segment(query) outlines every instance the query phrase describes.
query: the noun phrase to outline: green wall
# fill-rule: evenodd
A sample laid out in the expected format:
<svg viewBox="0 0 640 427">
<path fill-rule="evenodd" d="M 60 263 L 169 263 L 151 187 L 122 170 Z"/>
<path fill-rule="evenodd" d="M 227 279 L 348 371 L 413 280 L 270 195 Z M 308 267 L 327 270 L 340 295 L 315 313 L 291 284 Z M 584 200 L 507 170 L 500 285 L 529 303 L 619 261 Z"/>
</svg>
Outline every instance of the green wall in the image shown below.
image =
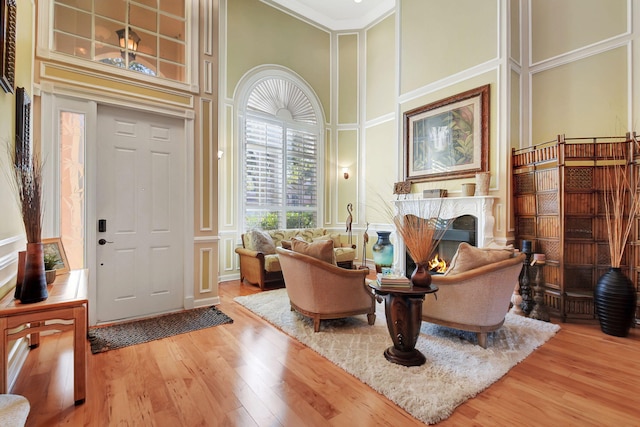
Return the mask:
<svg viewBox="0 0 640 427">
<path fill-rule="evenodd" d="M 289 68 L 301 76 L 316 92 L 322 104 L 326 118 L 330 117 L 331 64 L 330 33 L 295 18 L 257 0 L 228 0 L 227 5 L 226 58 L 221 62 L 226 69 L 226 96 L 233 99 L 233 92 L 242 76 L 256 66 L 267 64 L 278 64 Z"/>
<path fill-rule="evenodd" d="M 386 114 L 394 113 L 396 104 L 396 88 L 397 76 L 396 71 L 395 14 L 388 17 L 366 31 L 366 66 L 365 70 L 366 78 L 366 116 L 367 120 L 375 119 Z"/>
<path fill-rule="evenodd" d="M 626 26 L 634 18 L 628 15 L 627 0 L 568 0 L 560 2 L 549 0 L 540 0 L 531 3 L 531 54 L 532 60 L 530 77 L 531 87 L 531 143 L 536 144 L 555 139 L 559 133 L 570 137 L 581 137 L 622 135 L 637 124 L 637 119 L 629 118 L 629 107 L 632 103 L 633 95 L 630 84 L 633 80 L 639 81 L 640 71 L 637 57 L 634 64 L 629 62 L 632 43 L 638 44 L 639 35 Z"/>
<path fill-rule="evenodd" d="M 627 67 L 627 51 L 625 47 L 620 47 L 546 70 L 535 74 L 532 79 L 532 141 L 536 144 L 556 139 L 557 134 L 565 134 L 569 137 L 583 137 L 617 135 L 623 135 L 628 130 L 626 122 L 627 112 L 628 81 L 626 73 Z"/>
<path fill-rule="evenodd" d="M 399 0 L 400 5 L 401 63 L 400 87 L 403 94 L 420 88 L 428 83 L 432 83 L 497 57 L 497 38 L 499 26 L 496 8 L 498 3 L 494 0 Z"/>
</svg>

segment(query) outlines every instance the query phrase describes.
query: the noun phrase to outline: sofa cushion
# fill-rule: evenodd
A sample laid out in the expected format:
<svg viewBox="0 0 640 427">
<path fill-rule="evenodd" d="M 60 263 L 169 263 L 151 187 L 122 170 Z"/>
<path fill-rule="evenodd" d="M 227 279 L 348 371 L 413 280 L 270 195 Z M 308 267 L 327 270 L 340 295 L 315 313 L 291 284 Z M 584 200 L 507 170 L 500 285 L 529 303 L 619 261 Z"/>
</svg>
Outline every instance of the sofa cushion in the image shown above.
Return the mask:
<svg viewBox="0 0 640 427">
<path fill-rule="evenodd" d="M 340 247 L 334 249 L 335 259 L 336 263 L 346 262 L 355 260 L 356 254 L 355 248 L 348 247 Z"/>
<path fill-rule="evenodd" d="M 260 230 L 251 230 L 245 234 L 245 248 L 266 254 L 276 254 L 275 245 L 273 240 L 268 232 Z"/>
<path fill-rule="evenodd" d="M 270 255 L 265 255 L 265 271 L 268 272 L 277 272 L 281 271 L 281 268 L 278 255 L 276 254 L 268 254 Z"/>
<path fill-rule="evenodd" d="M 310 228 L 308 229 L 283 229 L 269 230 L 268 233 L 272 238 L 276 247 L 281 246 L 281 241 L 291 240 L 296 237 L 300 238 L 305 241 L 310 242 L 316 237 L 324 235 L 327 231 L 323 228 Z"/>
<path fill-rule="evenodd" d="M 313 242 L 314 238 L 320 237 L 326 234 L 326 230 L 322 228 L 309 228 L 307 229 L 298 229 L 295 237 L 300 238 L 308 243 Z"/>
<path fill-rule="evenodd" d="M 338 248 L 342 245 L 341 241 L 341 237 L 340 233 L 329 233 L 314 237 L 313 236 L 312 241 L 327 240 L 332 240 L 333 242 L 334 248 Z"/>
<path fill-rule="evenodd" d="M 304 254 L 318 259 L 335 265 L 335 259 L 332 240 L 323 240 L 309 243 L 298 238 L 291 240 L 292 246 L 292 250 L 295 252 Z"/>
<path fill-rule="evenodd" d="M 460 243 L 456 253 L 452 259 L 449 267 L 444 275 L 450 275 L 457 274 L 489 264 L 507 259 L 513 256 L 513 249 L 500 249 L 478 248 L 464 242 Z"/>
<path fill-rule="evenodd" d="M 289 240 L 293 237 L 293 233 L 288 230 L 283 230 L 277 229 L 279 230 L 270 230 L 269 233 L 273 240 L 276 247 L 281 246 L 281 241 L 285 240 Z"/>
</svg>

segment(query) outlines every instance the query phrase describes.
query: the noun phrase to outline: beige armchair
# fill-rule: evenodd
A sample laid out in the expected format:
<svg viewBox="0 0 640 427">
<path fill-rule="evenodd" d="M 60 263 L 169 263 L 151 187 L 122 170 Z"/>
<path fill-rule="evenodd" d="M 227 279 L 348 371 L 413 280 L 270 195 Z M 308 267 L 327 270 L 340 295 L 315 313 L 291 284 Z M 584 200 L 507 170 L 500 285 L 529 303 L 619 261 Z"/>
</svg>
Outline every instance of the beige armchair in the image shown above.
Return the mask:
<svg viewBox="0 0 640 427">
<path fill-rule="evenodd" d="M 436 294 L 427 295 L 423 304 L 422 313 L 422 320 L 466 331 L 476 332 L 479 345 L 486 349 L 487 343 L 487 333 L 499 329 L 502 325 L 510 306 L 510 301 L 518 281 L 518 277 L 524 261 L 524 253 L 513 257 L 456 274 L 446 275 L 433 275 L 432 282 L 440 288 Z"/>
<path fill-rule="evenodd" d="M 373 325 L 375 321 L 375 298 L 372 292 L 364 283 L 369 270 L 348 270 L 307 255 L 278 247 L 276 250 L 279 256 L 286 289 L 290 300 L 291 308 L 305 316 L 312 318 L 315 332 L 319 332 L 321 319 L 334 319 L 348 317 L 360 314 L 367 314 L 368 324 Z"/>
</svg>

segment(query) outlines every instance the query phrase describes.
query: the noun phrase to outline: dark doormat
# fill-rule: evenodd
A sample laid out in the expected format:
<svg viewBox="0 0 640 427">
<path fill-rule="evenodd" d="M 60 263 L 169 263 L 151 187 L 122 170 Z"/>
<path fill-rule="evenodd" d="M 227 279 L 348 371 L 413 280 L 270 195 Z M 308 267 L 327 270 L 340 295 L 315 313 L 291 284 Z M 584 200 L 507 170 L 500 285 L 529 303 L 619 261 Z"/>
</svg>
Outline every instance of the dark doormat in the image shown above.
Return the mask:
<svg viewBox="0 0 640 427">
<path fill-rule="evenodd" d="M 94 354 L 160 339 L 180 334 L 229 323 L 233 323 L 232 319 L 218 309 L 213 307 L 205 307 L 149 318 L 101 327 L 91 328 L 88 333 L 92 353 Z"/>
</svg>

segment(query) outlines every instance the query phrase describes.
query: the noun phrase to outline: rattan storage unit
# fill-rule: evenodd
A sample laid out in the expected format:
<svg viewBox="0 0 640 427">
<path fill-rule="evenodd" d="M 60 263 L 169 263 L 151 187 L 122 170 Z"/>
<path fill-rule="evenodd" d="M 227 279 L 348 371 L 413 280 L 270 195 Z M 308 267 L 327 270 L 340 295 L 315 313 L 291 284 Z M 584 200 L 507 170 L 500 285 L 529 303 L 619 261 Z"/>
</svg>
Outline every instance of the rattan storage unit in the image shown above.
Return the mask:
<svg viewBox="0 0 640 427">
<path fill-rule="evenodd" d="M 554 141 L 519 150 L 514 150 L 512 155 L 515 221 L 517 244 L 526 239 L 534 242 L 534 252 L 546 254 L 545 276 L 546 284 L 545 301 L 551 313 L 565 321 L 569 319 L 594 319 L 593 290 L 598 278 L 608 270 L 610 266 L 604 203 L 605 182 L 604 175 L 613 158 L 626 159 L 630 164 L 628 171 L 631 175 L 637 173 L 635 163 L 640 157 L 631 137 L 565 138 L 562 134 Z M 627 244 L 621 267 L 638 289 L 640 256 L 638 233 L 640 218 L 636 220 Z"/>
</svg>

